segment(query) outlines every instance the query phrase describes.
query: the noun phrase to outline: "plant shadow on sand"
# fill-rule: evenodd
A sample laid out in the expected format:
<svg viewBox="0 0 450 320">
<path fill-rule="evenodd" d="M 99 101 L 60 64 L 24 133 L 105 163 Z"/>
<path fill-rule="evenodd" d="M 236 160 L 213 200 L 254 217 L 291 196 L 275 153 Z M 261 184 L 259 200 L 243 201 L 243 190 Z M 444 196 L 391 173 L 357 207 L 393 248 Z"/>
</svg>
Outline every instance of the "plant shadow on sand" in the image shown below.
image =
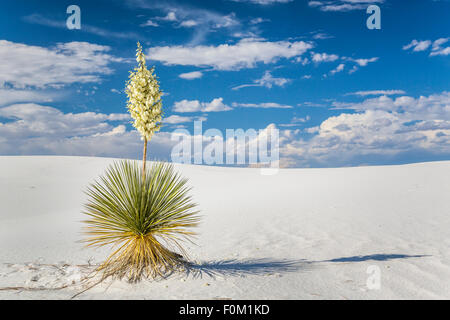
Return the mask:
<svg viewBox="0 0 450 320">
<path fill-rule="evenodd" d="M 235 259 L 221 260 L 199 263 L 191 263 L 186 269 L 187 276 L 191 276 L 195 278 L 200 278 L 207 276 L 214 278 L 218 276 L 272 275 L 296 272 L 300 271 L 307 272 L 316 268 L 320 268 L 322 263 L 353 263 L 371 261 L 386 261 L 400 259 L 406 259 L 428 257 L 430 255 L 384 254 L 375 254 L 371 255 L 343 257 L 326 260 L 316 261 L 311 261 L 303 259 L 297 260 L 286 260 L 258 259 L 253 259 L 239 260 Z"/>
<path fill-rule="evenodd" d="M 204 276 L 208 276 L 214 278 L 218 276 L 234 276 L 257 275 L 273 275 L 283 273 L 288 273 L 302 271 L 309 271 L 312 267 L 311 262 L 304 260 L 275 260 L 264 258 L 266 259 L 251 259 L 241 260 L 233 259 L 205 262 L 197 264 L 193 263 L 186 269 L 187 275 L 196 278 L 201 278 Z"/>
<path fill-rule="evenodd" d="M 386 261 L 398 259 L 405 259 L 414 258 L 429 257 L 429 255 L 416 255 L 396 254 L 372 254 L 374 255 L 356 256 L 344 257 L 327 260 L 319 261 L 316 262 L 361 262 L 373 260 L 376 261 Z"/>
</svg>

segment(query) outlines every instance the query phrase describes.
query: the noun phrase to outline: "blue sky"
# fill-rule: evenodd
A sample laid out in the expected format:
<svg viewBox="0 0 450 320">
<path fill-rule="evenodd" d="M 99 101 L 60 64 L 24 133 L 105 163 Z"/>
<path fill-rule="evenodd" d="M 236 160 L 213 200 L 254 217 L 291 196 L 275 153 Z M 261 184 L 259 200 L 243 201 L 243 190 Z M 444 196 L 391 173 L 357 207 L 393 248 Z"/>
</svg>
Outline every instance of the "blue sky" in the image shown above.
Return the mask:
<svg viewBox="0 0 450 320">
<path fill-rule="evenodd" d="M 135 66 L 134 55 L 137 40 L 143 44 L 150 64 L 154 65 L 165 95 L 163 101 L 166 120 L 162 131 L 156 135 L 150 146 L 152 158 L 167 159 L 174 144 L 169 135 L 178 127 L 193 132 L 193 120 L 203 120 L 203 129 L 264 129 L 272 125 L 280 130 L 280 147 L 281 165 L 291 167 L 325 167 L 391 164 L 450 159 L 450 95 L 449 91 L 450 42 L 449 1 L 336 0 L 314 1 L 292 0 L 239 0 L 171 1 L 132 0 L 120 1 L 19 1 L 1 2 L 0 18 L 0 155 L 77 155 L 140 158 L 141 143 L 126 114 L 126 97 L 123 91 L 128 72 Z M 81 31 L 66 28 L 67 6 L 77 4 L 81 10 Z M 372 3 L 381 8 L 381 31 L 366 28 L 367 8 Z"/>
</svg>

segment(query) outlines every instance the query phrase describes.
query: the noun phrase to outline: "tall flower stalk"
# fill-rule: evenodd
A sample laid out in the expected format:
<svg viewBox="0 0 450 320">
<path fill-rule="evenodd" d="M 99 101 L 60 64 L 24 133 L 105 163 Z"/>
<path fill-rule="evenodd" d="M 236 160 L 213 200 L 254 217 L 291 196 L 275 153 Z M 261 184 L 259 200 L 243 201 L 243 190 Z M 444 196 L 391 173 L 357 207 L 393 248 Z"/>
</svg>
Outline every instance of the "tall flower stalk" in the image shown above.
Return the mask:
<svg viewBox="0 0 450 320">
<path fill-rule="evenodd" d="M 159 83 L 154 73 L 154 68 L 148 69 L 146 64 L 146 60 L 140 43 L 138 41 L 136 55 L 136 59 L 138 66 L 130 74 L 129 79 L 126 84 L 126 93 L 128 97 L 127 107 L 134 121 L 132 123 L 134 127 L 138 130 L 141 135 L 144 142 L 143 157 L 143 168 L 142 173 L 143 179 L 145 179 L 147 150 L 147 145 L 150 141 L 154 133 L 160 130 L 162 117 L 162 93 L 159 86 Z"/>
</svg>

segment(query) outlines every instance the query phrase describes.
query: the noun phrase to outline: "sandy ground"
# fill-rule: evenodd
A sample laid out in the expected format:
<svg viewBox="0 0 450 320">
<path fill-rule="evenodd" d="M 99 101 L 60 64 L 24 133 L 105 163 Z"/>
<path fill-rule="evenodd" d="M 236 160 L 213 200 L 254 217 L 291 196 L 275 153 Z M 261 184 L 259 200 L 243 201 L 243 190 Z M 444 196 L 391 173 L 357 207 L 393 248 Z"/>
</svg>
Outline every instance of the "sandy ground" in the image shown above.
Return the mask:
<svg viewBox="0 0 450 320">
<path fill-rule="evenodd" d="M 177 165 L 182 174 L 190 178 L 194 197 L 202 212 L 202 222 L 198 230 L 197 246 L 188 245 L 194 263 L 193 272 L 176 274 L 167 279 L 130 284 L 125 281 L 107 281 L 79 295 L 75 299 L 427 299 L 450 298 L 450 161 L 407 165 L 328 169 L 284 169 L 274 176 L 262 176 L 259 169 L 246 169 Z M 101 158 L 64 157 L 0 157 L 0 299 L 69 299 L 87 287 L 81 280 L 105 257 L 109 250 L 85 249 L 79 242 L 81 236 L 82 205 L 86 199 L 83 191 L 114 159 Z"/>
</svg>

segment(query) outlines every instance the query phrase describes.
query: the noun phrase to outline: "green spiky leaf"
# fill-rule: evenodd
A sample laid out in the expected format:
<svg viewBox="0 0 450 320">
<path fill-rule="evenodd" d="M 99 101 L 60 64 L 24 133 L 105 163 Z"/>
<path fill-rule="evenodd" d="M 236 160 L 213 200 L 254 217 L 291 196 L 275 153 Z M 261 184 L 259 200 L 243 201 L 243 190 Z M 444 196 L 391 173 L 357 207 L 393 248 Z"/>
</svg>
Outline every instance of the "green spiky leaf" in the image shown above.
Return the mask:
<svg viewBox="0 0 450 320">
<path fill-rule="evenodd" d="M 199 219 L 196 205 L 188 194 L 190 190 L 185 179 L 175 172 L 172 164 L 162 163 L 153 163 L 146 171 L 145 176 L 142 175 L 142 170 L 137 161 L 120 161 L 111 165 L 103 176 L 89 187 L 87 191 L 88 199 L 84 213 L 90 217 L 85 222 L 87 226 L 85 230 L 87 246 L 100 246 L 113 245 L 116 249 L 102 265 L 99 269 L 104 271 L 104 276 L 117 276 L 121 278 L 126 276 L 131 280 L 138 280 L 143 276 L 153 278 L 172 271 L 183 262 L 182 257 L 177 251 L 186 256 L 186 252 L 181 245 L 182 240 L 190 240 L 195 233 L 190 229 L 197 226 Z"/>
</svg>

